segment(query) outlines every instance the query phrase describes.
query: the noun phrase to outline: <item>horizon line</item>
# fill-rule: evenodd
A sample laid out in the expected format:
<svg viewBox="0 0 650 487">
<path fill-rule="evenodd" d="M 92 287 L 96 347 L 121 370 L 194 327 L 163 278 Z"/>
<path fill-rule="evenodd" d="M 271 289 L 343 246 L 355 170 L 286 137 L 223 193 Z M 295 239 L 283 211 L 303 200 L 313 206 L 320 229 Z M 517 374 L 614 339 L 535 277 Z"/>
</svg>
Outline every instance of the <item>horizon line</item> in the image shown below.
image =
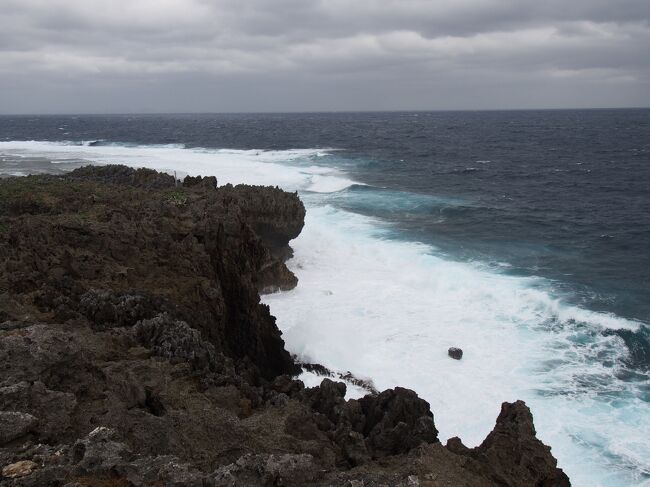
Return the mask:
<svg viewBox="0 0 650 487">
<path fill-rule="evenodd" d="M 366 113 L 434 113 L 457 112 L 514 112 L 537 111 L 589 111 L 612 110 L 649 110 L 650 106 L 625 106 L 603 107 L 573 107 L 569 108 L 557 107 L 533 108 L 490 108 L 472 109 L 468 108 L 462 109 L 399 109 L 377 110 L 372 109 L 366 110 L 319 110 L 257 111 L 168 111 L 100 112 L 36 112 L 0 113 L 1 117 L 38 116 L 118 116 L 141 115 L 264 115 L 313 114 L 343 114 Z"/>
</svg>

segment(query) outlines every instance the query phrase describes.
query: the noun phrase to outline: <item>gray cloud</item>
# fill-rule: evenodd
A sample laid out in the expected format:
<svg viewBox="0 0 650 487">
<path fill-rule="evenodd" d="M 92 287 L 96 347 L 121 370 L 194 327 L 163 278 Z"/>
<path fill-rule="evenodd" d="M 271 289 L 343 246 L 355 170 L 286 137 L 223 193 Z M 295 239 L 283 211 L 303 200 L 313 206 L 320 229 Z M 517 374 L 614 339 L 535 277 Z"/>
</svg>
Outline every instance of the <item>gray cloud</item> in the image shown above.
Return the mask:
<svg viewBox="0 0 650 487">
<path fill-rule="evenodd" d="M 650 3 L 646 0 L 571 0 L 331 0 L 1 0 L 0 5 L 0 112 L 37 112 L 217 111 L 496 108 L 579 106 L 650 106 Z"/>
</svg>

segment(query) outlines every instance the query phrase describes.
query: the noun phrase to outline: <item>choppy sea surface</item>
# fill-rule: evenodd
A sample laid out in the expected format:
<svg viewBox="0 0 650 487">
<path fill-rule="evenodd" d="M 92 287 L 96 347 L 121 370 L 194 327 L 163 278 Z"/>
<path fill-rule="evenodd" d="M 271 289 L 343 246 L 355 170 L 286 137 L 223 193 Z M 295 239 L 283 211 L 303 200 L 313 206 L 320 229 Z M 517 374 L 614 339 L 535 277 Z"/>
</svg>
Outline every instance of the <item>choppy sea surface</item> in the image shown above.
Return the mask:
<svg viewBox="0 0 650 487">
<path fill-rule="evenodd" d="M 365 113 L 76 116 L 0 116 L 0 176 L 64 172 L 84 164 L 118 163 L 186 174 L 216 175 L 220 183 L 265 184 L 299 192 L 308 209 L 304 231 L 292 244 L 296 254 L 288 264 L 301 280 L 296 290 L 263 297 L 277 318 L 289 350 L 306 360 L 372 379 L 379 389 L 400 385 L 413 388 L 431 404 L 442 440 L 457 435 L 473 447 L 493 428 L 502 401 L 524 399 L 532 409 L 539 437 L 552 446 L 554 454 L 577 486 L 650 486 L 650 110 L 623 110 Z M 461 347 L 465 353 L 460 362 L 446 356 L 449 346 Z M 307 384 L 318 380 L 305 374 Z"/>
</svg>

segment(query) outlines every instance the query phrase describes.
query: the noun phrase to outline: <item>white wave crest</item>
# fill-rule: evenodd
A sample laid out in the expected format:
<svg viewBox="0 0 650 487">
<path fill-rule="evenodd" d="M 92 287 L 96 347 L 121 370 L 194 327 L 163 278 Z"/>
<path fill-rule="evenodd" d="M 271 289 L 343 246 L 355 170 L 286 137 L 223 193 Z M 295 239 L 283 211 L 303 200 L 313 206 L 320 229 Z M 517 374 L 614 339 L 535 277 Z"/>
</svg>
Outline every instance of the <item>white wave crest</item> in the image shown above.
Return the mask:
<svg viewBox="0 0 650 487">
<path fill-rule="evenodd" d="M 324 149 L 302 149 L 267 151 L 260 150 L 188 149 L 181 145 L 158 145 L 136 146 L 123 144 L 93 145 L 89 143 L 79 144 L 68 142 L 18 141 L 0 142 L 0 153 L 16 156 L 41 157 L 49 159 L 53 162 L 68 162 L 76 160 L 99 164 L 117 163 L 135 167 L 146 167 L 182 177 L 186 175 L 216 175 L 220 185 L 229 184 L 276 185 L 290 191 L 305 190 L 315 192 L 333 192 L 342 190 L 356 183 L 337 170 L 311 164 L 312 159 L 323 157 Z"/>
</svg>

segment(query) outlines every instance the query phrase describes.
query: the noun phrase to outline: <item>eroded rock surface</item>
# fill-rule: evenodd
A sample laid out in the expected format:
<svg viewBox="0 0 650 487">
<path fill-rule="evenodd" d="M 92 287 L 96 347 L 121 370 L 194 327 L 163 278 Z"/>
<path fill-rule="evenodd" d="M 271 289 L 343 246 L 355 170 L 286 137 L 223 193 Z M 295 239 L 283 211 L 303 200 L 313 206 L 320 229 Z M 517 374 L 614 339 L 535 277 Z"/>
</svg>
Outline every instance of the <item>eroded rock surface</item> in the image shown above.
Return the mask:
<svg viewBox="0 0 650 487">
<path fill-rule="evenodd" d="M 569 479 L 561 470 L 557 469 L 557 463 L 550 453 L 550 448 L 537 439 L 532 414 L 523 401 L 513 403 L 504 403 L 494 429 L 478 447 L 471 449 L 466 448 L 458 438 L 449 439 L 447 446 L 451 451 L 472 458 L 469 468 L 491 479 L 499 485 L 531 485 L 547 487 L 556 486 L 564 487 L 570 485 Z"/>
<path fill-rule="evenodd" d="M 215 178 L 188 178 L 180 185 L 169 175 L 117 166 L 83 168 L 63 177 L 31 177 L 0 180 L 0 465 L 3 485 L 110 486 L 405 485 L 569 485 L 546 446 L 536 439 L 531 415 L 523 403 L 505 405 L 494 430 L 480 447 L 470 450 L 457 441 L 446 447 L 440 444 L 429 404 L 408 389 L 396 388 L 355 400 L 345 400 L 346 385 L 325 378 L 319 387 L 307 388 L 293 377 L 300 369 L 287 352 L 269 309 L 259 301 L 259 291 L 291 288 L 298 281 L 283 263 L 290 254 L 289 242 L 301 232 L 305 211 L 297 196 L 272 188 L 229 186 L 217 188 Z"/>
</svg>

